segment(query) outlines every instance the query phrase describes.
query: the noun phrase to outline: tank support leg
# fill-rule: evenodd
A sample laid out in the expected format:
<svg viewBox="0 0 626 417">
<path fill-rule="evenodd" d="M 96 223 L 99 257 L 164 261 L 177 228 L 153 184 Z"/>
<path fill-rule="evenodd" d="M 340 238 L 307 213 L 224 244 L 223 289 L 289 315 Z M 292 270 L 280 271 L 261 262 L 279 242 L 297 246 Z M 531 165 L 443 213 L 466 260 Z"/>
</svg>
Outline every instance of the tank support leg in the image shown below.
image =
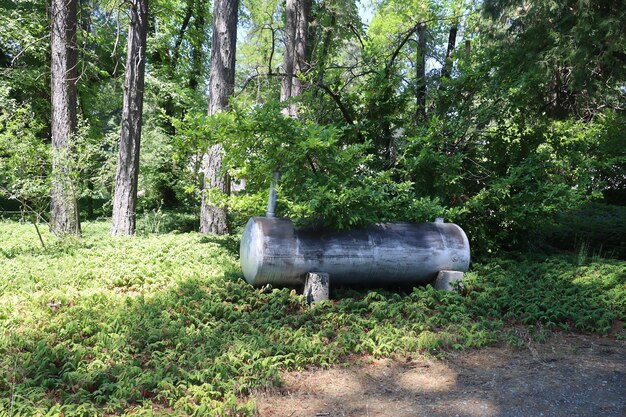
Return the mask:
<svg viewBox="0 0 626 417">
<path fill-rule="evenodd" d="M 438 290 L 449 291 L 454 291 L 456 286 L 455 283 L 462 283 L 464 278 L 464 273 L 460 271 L 456 271 L 442 270 L 438 274 L 433 284 L 433 287 Z"/>
<path fill-rule="evenodd" d="M 325 273 L 311 272 L 313 273 L 308 273 L 305 282 L 304 291 L 304 295 L 308 304 L 329 299 L 329 275 Z"/>
</svg>

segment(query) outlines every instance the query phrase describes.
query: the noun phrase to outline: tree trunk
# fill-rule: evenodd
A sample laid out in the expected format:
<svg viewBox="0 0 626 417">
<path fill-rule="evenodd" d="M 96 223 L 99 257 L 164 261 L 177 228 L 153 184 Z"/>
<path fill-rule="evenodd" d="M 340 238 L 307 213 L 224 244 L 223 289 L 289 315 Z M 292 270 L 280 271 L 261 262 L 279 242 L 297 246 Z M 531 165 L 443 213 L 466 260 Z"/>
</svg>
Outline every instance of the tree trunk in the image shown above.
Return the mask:
<svg viewBox="0 0 626 417">
<path fill-rule="evenodd" d="M 555 69 L 552 83 L 553 87 L 552 97 L 551 116 L 557 119 L 562 120 L 568 117 L 571 98 L 568 87 L 570 72 L 569 68 L 562 67 L 558 67 Z"/>
<path fill-rule="evenodd" d="M 195 16 L 193 27 L 193 33 L 192 48 L 191 56 L 192 56 L 191 68 L 188 85 L 193 91 L 197 91 L 202 78 L 204 69 L 203 70 L 204 59 L 203 47 L 204 43 L 203 40 L 205 29 L 205 13 L 204 8 L 208 8 L 205 1 L 196 1 L 194 14 Z"/>
<path fill-rule="evenodd" d="M 307 47 L 309 36 L 309 22 L 310 12 L 312 5 L 312 0 L 298 0 L 296 31 L 295 42 L 294 67 L 295 78 L 293 79 L 291 97 L 296 97 L 300 95 L 304 89 L 304 84 L 300 77 L 297 76 L 300 73 L 305 73 L 308 71 L 307 52 Z"/>
<path fill-rule="evenodd" d="M 77 27 L 76 16 L 77 0 L 52 0 L 51 42 L 51 56 L 52 160 L 51 219 L 50 226 L 53 233 L 57 235 L 62 235 L 70 233 L 80 234 L 80 227 L 79 210 L 74 179 L 71 174 L 71 142 L 77 130 L 76 112 L 77 102 L 77 56 L 76 33 Z"/>
<path fill-rule="evenodd" d="M 291 96 L 292 86 L 294 74 L 294 65 L 295 45 L 297 13 L 296 9 L 298 0 L 286 0 L 286 22 L 284 40 L 283 70 L 285 75 L 282 79 L 280 101 L 287 101 Z"/>
<path fill-rule="evenodd" d="M 213 29 L 211 56 L 211 67 L 209 105 L 208 114 L 211 115 L 228 109 L 228 101 L 234 90 L 236 45 L 238 10 L 238 0 L 214 0 Z M 211 199 L 211 194 L 217 191 L 226 194 L 230 193 L 229 179 L 224 177 L 221 172 L 223 150 L 221 145 L 217 144 L 212 146 L 203 158 L 204 181 L 200 223 L 200 232 L 205 233 L 224 234 L 228 233 L 226 208 L 217 207 Z"/>
<path fill-rule="evenodd" d="M 416 122 L 418 125 L 426 120 L 426 24 L 422 24 L 417 28 L 418 38 L 418 43 L 416 63 L 416 87 L 415 91 L 416 103 Z"/>
<path fill-rule="evenodd" d="M 136 222 L 136 209 L 142 116 L 144 85 L 146 40 L 148 25 L 148 0 L 134 0 L 131 4 L 131 18 L 128 36 L 128 48 L 125 79 L 120 147 L 116 179 L 115 196 L 113 206 L 112 235 L 134 235 Z"/>
<path fill-rule="evenodd" d="M 442 78 L 449 78 L 452 70 L 453 62 L 453 58 L 452 56 L 454 52 L 456 42 L 456 38 L 458 30 L 458 21 L 455 20 L 452 25 L 449 32 L 449 36 L 447 48 L 445 61 L 442 70 L 441 74 Z"/>
<path fill-rule="evenodd" d="M 286 9 L 285 47 L 284 60 L 284 67 L 285 75 L 281 87 L 281 101 L 286 101 L 301 94 L 304 89 L 304 83 L 297 74 L 307 72 L 308 68 L 307 58 L 307 44 L 309 37 L 309 18 L 312 5 L 312 0 L 287 0 Z M 298 112 L 296 104 L 291 102 L 284 112 L 292 117 L 296 117 Z"/>
<path fill-rule="evenodd" d="M 189 26 L 190 21 L 192 17 L 194 8 L 194 0 L 188 0 L 185 15 L 181 24 L 178 35 L 174 44 L 172 55 L 171 63 L 169 67 L 171 71 L 176 71 L 176 67 L 180 58 L 180 49 Z"/>
<path fill-rule="evenodd" d="M 217 206 L 215 201 L 211 200 L 210 191 L 213 190 L 228 195 L 230 192 L 230 182 L 228 176 L 220 174 L 223 150 L 221 145 L 217 144 L 210 147 L 209 151 L 204 155 L 202 160 L 204 176 L 204 192 L 201 210 L 201 217 L 200 232 L 206 234 L 210 233 L 215 234 L 228 234 L 227 212 L 225 208 Z"/>
<path fill-rule="evenodd" d="M 94 189 L 94 184 L 91 178 L 87 180 L 87 188 L 89 192 L 89 193 L 87 197 L 87 218 L 92 219 L 93 219 L 94 211 L 94 201 L 93 197 Z"/>
</svg>

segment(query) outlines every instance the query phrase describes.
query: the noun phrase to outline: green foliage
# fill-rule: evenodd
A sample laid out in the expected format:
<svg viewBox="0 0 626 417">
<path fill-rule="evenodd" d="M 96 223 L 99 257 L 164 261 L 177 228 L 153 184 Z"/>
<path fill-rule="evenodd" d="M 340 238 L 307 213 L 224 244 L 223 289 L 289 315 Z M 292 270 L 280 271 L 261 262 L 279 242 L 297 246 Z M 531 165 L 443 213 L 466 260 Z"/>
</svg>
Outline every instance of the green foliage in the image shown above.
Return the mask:
<svg viewBox="0 0 626 417">
<path fill-rule="evenodd" d="M 12 398 L 14 403 L 13 415 L 184 415 L 254 415 L 255 405 L 245 397 L 256 390 L 281 384 L 280 371 L 341 363 L 352 354 L 381 356 L 419 351 L 434 353 L 477 347 L 502 340 L 519 343 L 515 330 L 522 326 L 539 341 L 547 330 L 564 329 L 608 333 L 615 320 L 626 321 L 626 278 L 624 262 L 600 260 L 580 266 L 573 257 L 497 259 L 477 265 L 467 277 L 461 293 L 438 292 L 428 285 L 410 291 L 335 289 L 334 300 L 311 308 L 291 289 L 253 288 L 242 279 L 233 251 L 238 239 L 231 237 L 206 237 L 195 234 L 171 234 L 129 238 L 110 238 L 107 223 L 84 223 L 82 239 L 56 240 L 47 232 L 43 232 L 49 248 L 42 249 L 33 230 L 25 225 L 4 221 L 0 226 L 0 415 L 8 415 Z M 624 337 L 624 328 L 614 335 Z"/>
<path fill-rule="evenodd" d="M 490 162 L 482 166 L 488 178 L 483 189 L 477 192 L 466 205 L 470 212 L 489 236 L 483 235 L 485 243 L 492 239 L 496 246 L 518 247 L 526 244 L 530 236 L 556 215 L 574 209 L 585 201 L 599 198 L 607 183 L 598 172 L 608 163 L 617 166 L 616 160 L 623 160 L 623 155 L 606 153 L 601 144 L 605 143 L 607 124 L 600 120 L 594 123 L 570 122 L 555 122 L 525 130 L 518 126 L 508 126 L 505 132 L 499 131 L 494 139 L 487 137 L 488 144 L 480 151 L 487 154 L 482 157 L 476 155 L 476 159 Z"/>
<path fill-rule="evenodd" d="M 174 232 L 175 233 L 197 231 L 199 227 L 199 223 L 198 214 L 192 214 L 170 209 L 165 209 L 160 202 L 155 208 L 149 209 L 145 209 L 142 214 L 138 216 L 136 233 L 141 236 L 152 234 L 157 234 Z"/>
<path fill-rule="evenodd" d="M 548 223 L 543 224 L 540 232 L 540 240 L 556 249 L 582 253 L 583 263 L 585 263 L 588 257 L 600 257 L 626 259 L 626 246 L 623 241 L 626 234 L 626 206 L 614 206 L 598 203 L 587 203 L 578 208 L 565 210 L 559 213 Z"/>
<path fill-rule="evenodd" d="M 0 166 L 0 196 L 18 202 L 23 214 L 34 215 L 37 221 L 47 218 L 50 189 L 51 167 L 51 145 L 40 137 L 44 127 L 39 121 L 28 104 L 20 105 L 10 98 L 9 89 L 0 90 Z M 107 140 L 97 141 L 89 135 L 90 127 L 84 120 L 79 119 L 78 132 L 70 139 L 71 149 L 58 154 L 64 161 L 64 178 L 70 180 L 71 187 L 77 197 L 94 198 L 94 183 L 100 186 L 99 191 L 109 183 L 113 155 L 107 149 Z"/>
<path fill-rule="evenodd" d="M 145 166 L 141 173 L 142 187 L 146 197 L 142 208 L 153 209 L 161 199 L 171 207 L 181 202 L 179 181 L 185 182 L 187 171 L 174 169 L 168 143 L 172 133 L 169 119 L 191 107 L 199 109 L 206 105 L 201 89 L 207 77 L 206 68 L 208 55 L 210 8 L 206 1 L 165 0 L 152 3 L 148 49 L 149 59 L 144 110 L 144 142 L 142 160 Z M 79 137 L 74 138 L 73 152 L 69 160 L 73 161 L 78 196 L 85 200 L 110 198 L 117 160 L 117 148 L 122 100 L 127 19 L 124 4 L 117 2 L 90 1 L 80 2 L 77 19 L 78 73 L 78 113 L 83 125 Z M 25 150 L 26 143 L 44 153 L 48 153 L 50 129 L 49 42 L 49 17 L 46 13 L 46 2 L 38 0 L 0 3 L 0 71 L 3 77 L 0 83 L 1 113 L 2 121 L 11 119 L 13 126 L 0 125 L 0 134 L 3 138 L 1 159 L 20 154 L 22 159 L 32 156 L 34 149 Z M 31 196 L 36 181 L 46 182 L 50 166 L 30 158 L 24 168 L 38 165 L 38 172 L 22 176 L 21 184 L 2 175 L 0 186 Z M 46 184 L 42 184 L 38 189 L 41 211 L 46 212 L 47 196 Z M 6 142 L 19 126 L 18 135 L 27 138 L 24 144 Z M 27 117 L 5 109 L 8 105 L 25 110 Z M 192 14 L 183 28 L 187 11 Z M 196 202 L 182 201 L 190 205 Z"/>
<path fill-rule="evenodd" d="M 173 151 L 171 136 L 167 135 L 162 129 L 154 125 L 154 120 L 148 120 L 146 124 L 149 128 L 142 136 L 142 152 L 140 156 L 140 164 L 141 168 L 138 187 L 142 195 L 140 203 L 142 209 L 154 209 L 160 204 L 170 207 L 174 207 L 187 198 L 184 191 L 185 179 L 191 174 L 186 166 L 176 163 L 172 157 Z"/>
<path fill-rule="evenodd" d="M 10 89 L 0 87 L 0 196 L 18 201 L 25 211 L 34 211 L 39 214 L 47 208 L 46 200 L 49 190 L 50 150 L 41 140 L 39 134 L 43 127 L 38 121 L 28 105 L 19 105 L 13 100 L 9 98 Z"/>
<path fill-rule="evenodd" d="M 626 77 L 624 66 L 626 55 L 626 40 L 621 22 L 626 18 L 626 12 L 620 2 L 595 1 L 572 3 L 562 1 L 540 0 L 524 6 L 518 0 L 490 0 L 485 2 L 484 12 L 490 18 L 487 23 L 493 25 L 488 34 L 495 43 L 488 53 L 493 60 L 499 62 L 500 66 L 493 80 L 504 86 L 516 85 L 520 98 L 525 97 L 529 106 L 558 118 L 574 115 L 578 117 L 589 117 L 605 106 L 618 108 L 624 92 L 620 90 Z M 507 54 L 496 49 L 506 44 Z"/>
<path fill-rule="evenodd" d="M 20 106 L 25 105 L 31 108 L 35 116 L 37 123 L 44 123 L 49 120 L 50 109 L 49 94 L 50 88 L 48 79 L 42 75 L 50 73 L 49 61 L 50 57 L 49 28 L 46 16 L 48 3 L 42 0 L 25 0 L 23 1 L 3 1 L 0 6 L 0 88 L 10 88 L 10 97 Z"/>
<path fill-rule="evenodd" d="M 178 122 L 180 149 L 205 149 L 211 143 L 221 143 L 225 149 L 224 168 L 234 180 L 245 180 L 245 189 L 229 200 L 222 196 L 222 201 L 232 210 L 243 211 L 246 215 L 263 214 L 270 182 L 276 169 L 280 171 L 281 177 L 278 189 L 280 215 L 291 217 L 305 223 L 317 223 L 342 229 L 384 220 L 428 220 L 441 215 L 452 215 L 440 205 L 436 198 L 417 198 L 410 192 L 412 185 L 410 181 L 398 181 L 393 172 L 374 170 L 370 144 L 346 143 L 341 131 L 334 127 L 296 120 L 282 115 L 278 104 L 246 108 L 235 105 L 233 111 L 208 117 L 189 116 L 183 122 Z"/>
<path fill-rule="evenodd" d="M 269 180 L 277 167 L 282 171 L 278 210 L 302 223 L 346 228 L 382 220 L 425 221 L 439 216 L 458 222 L 469 234 L 476 254 L 543 244 L 546 237 L 536 227 L 580 205 L 601 198 L 616 203 L 624 200 L 626 155 L 623 144 L 624 38 L 620 24 L 624 13 L 617 4 L 586 2 L 575 5 L 540 0 L 524 6 L 518 1 L 487 1 L 479 15 L 476 3 L 460 0 L 419 2 L 388 0 L 372 3 L 370 26 L 363 25 L 357 2 L 330 0 L 313 3 L 306 69 L 300 74 L 306 89 L 299 98 L 299 120 L 283 118 L 278 103 L 283 43 L 284 6 L 276 0 L 250 0 L 242 3 L 241 20 L 246 36 L 240 40 L 233 112 L 205 120 L 206 88 L 210 38 L 211 9 L 205 0 L 159 0 L 151 3 L 141 161 L 139 214 L 144 218 L 141 234 L 167 230 L 176 222 L 189 231 L 192 227 L 191 214 L 198 211 L 201 183 L 200 156 L 210 142 L 226 145 L 226 169 L 238 185 L 245 180 L 245 188 L 231 196 L 210 196 L 228 208 L 235 231 L 249 216 L 264 213 Z M 42 213 L 46 211 L 49 168 L 49 29 L 45 1 L 32 0 L 0 4 L 0 107 L 0 183 L 4 196 L 21 199 Z M 87 0 L 78 10 L 79 99 L 80 133 L 74 138 L 72 179 L 82 203 L 105 200 L 102 215 L 109 211 L 118 148 L 126 22 L 125 5 Z M 417 23 L 426 23 L 426 79 L 416 76 L 419 53 Z M 416 117 L 416 87 L 426 85 L 426 117 Z M 457 28 L 456 45 L 450 57 L 445 56 L 451 28 Z M 453 59 L 449 77 L 441 77 L 441 66 Z M 171 209 L 176 209 L 186 220 L 177 219 Z"/>
<path fill-rule="evenodd" d="M 453 120 L 446 117 L 432 117 L 428 125 L 417 131 L 415 136 L 406 136 L 398 141 L 399 157 L 395 169 L 413 183 L 412 193 L 438 198 L 444 207 L 454 207 L 456 215 L 450 217 L 460 223 L 469 234 L 475 253 L 479 254 L 500 249 L 523 248 L 533 245 L 541 245 L 541 228 L 561 213 L 573 210 L 585 202 L 602 198 L 603 193 L 615 193 L 623 181 L 624 151 L 616 147 L 616 128 L 624 122 L 611 111 L 604 115 L 598 115 L 593 122 L 567 120 L 555 121 L 529 122 L 522 115 L 490 123 L 490 127 L 479 131 L 467 124 L 467 120 Z"/>
<path fill-rule="evenodd" d="M 474 308 L 485 311 L 489 315 L 524 325 L 541 325 L 551 329 L 575 330 L 589 332 L 609 332 L 615 320 L 623 320 L 626 315 L 626 271 L 623 261 L 611 261 L 599 259 L 589 265 L 579 266 L 575 259 L 571 257 L 541 259 L 532 257 L 521 261 L 504 260 L 476 266 L 466 281 L 466 295 Z"/>
</svg>

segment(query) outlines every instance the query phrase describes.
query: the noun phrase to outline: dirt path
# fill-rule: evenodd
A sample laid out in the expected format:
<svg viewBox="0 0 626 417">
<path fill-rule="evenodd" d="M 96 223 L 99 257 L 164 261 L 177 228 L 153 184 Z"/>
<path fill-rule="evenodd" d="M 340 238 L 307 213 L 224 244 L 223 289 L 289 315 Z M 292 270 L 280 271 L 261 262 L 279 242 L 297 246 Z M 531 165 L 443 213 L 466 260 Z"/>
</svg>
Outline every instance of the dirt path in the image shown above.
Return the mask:
<svg viewBox="0 0 626 417">
<path fill-rule="evenodd" d="M 422 357 L 406 357 L 376 361 L 366 365 L 326 370 L 313 370 L 285 374 L 285 385 L 280 392 L 260 395 L 257 400 L 260 417 L 345 417 L 483 416 L 490 417 L 525 416 L 566 417 L 583 416 L 626 417 L 626 342 L 582 335 L 558 334 L 543 344 L 530 344 L 527 348 L 491 347 L 473 351 L 449 354 L 445 360 L 430 359 Z"/>
</svg>

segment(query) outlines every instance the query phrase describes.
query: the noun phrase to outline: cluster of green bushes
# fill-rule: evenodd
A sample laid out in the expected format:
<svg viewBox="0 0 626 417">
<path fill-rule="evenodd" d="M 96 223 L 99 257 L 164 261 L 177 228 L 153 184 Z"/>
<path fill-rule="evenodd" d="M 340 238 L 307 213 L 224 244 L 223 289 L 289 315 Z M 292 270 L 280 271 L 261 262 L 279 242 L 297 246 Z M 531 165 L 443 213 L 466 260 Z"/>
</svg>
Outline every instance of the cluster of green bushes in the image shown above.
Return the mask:
<svg viewBox="0 0 626 417">
<path fill-rule="evenodd" d="M 225 150 L 224 173 L 228 173 L 235 183 L 245 183 L 245 187 L 231 196 L 211 195 L 211 200 L 228 208 L 233 231 L 244 224 L 249 216 L 264 213 L 269 185 L 275 170 L 281 170 L 278 213 L 302 223 L 345 228 L 384 220 L 427 221 L 439 216 L 458 223 L 468 232 L 475 254 L 489 254 L 501 249 L 523 248 L 545 243 L 544 226 L 577 212 L 589 202 L 605 200 L 617 202 L 624 180 L 626 161 L 622 133 L 626 128 L 624 116 L 612 111 L 596 114 L 593 120 L 526 119 L 520 115 L 510 115 L 477 130 L 470 119 L 434 114 L 426 124 L 398 129 L 386 147 L 377 141 L 375 130 L 337 124 L 320 124 L 304 117 L 300 120 L 283 116 L 280 103 L 273 102 L 252 106 L 234 100 L 231 111 L 210 117 L 189 111 L 182 120 L 173 120 L 175 134 L 165 134 L 160 128 L 147 129 L 141 163 L 139 212 L 147 219 L 139 232 L 168 230 L 176 224 L 183 224 L 182 231 L 196 230 L 201 188 L 199 155 L 211 144 L 221 143 Z M 14 211 L 38 214 L 33 218 L 46 219 L 49 200 L 49 149 L 41 141 L 41 128 L 29 108 L 9 99 L 7 91 L 0 91 L 8 110 L 0 118 L 0 199 L 11 199 L 11 204 L 0 203 Z M 108 216 L 115 163 L 113 135 L 104 141 L 91 139 L 86 125 L 75 138 L 77 158 L 72 169 L 85 217 Z M 19 144 L 13 140 L 20 132 L 25 132 Z M 613 243 L 609 250 L 623 257 Z"/>
<path fill-rule="evenodd" d="M 625 337 L 626 305 L 626 262 L 571 255 L 544 257 L 494 258 L 473 266 L 460 293 L 437 292 L 430 286 L 408 289 L 333 289 L 333 300 L 310 309 L 294 290 L 282 288 L 252 288 L 242 279 L 236 256 L 237 237 L 204 237 L 197 234 L 150 234 L 129 239 L 110 238 L 106 222 L 84 224 L 84 238 L 57 240 L 43 231 L 46 248 L 42 248 L 32 226 L 2 221 L 0 251 L 0 415 L 181 415 L 254 415 L 253 393 L 280 384 L 282 370 L 341 363 L 348 355 L 380 356 L 419 351 L 433 354 L 505 341 L 518 346 L 529 342 L 512 330 L 524 325 L 533 339 L 542 340 L 549 330 L 566 329 Z"/>
<path fill-rule="evenodd" d="M 543 243 L 542 228 L 593 201 L 599 201 L 621 181 L 626 155 L 621 147 L 625 119 L 610 111 L 591 122 L 548 120 L 529 124 L 519 117 L 504 120 L 479 132 L 467 133 L 467 121 L 433 117 L 427 126 L 397 132 L 392 148 L 393 156 L 380 154 L 380 144 L 337 127 L 283 117 L 279 102 L 253 107 L 233 103 L 233 111 L 209 117 L 191 114 L 176 123 L 178 158 L 185 160 L 207 144 L 220 143 L 225 147 L 224 170 L 235 180 L 245 181 L 245 188 L 233 196 L 212 195 L 212 201 L 217 201 L 230 209 L 233 224 L 240 227 L 250 215 L 259 215 L 264 212 L 269 184 L 275 170 L 281 171 L 278 206 L 279 213 L 301 222 L 343 228 L 380 221 L 430 221 L 438 216 L 457 222 L 468 232 L 475 254 L 487 254 L 502 249 L 525 248 Z"/>
</svg>

